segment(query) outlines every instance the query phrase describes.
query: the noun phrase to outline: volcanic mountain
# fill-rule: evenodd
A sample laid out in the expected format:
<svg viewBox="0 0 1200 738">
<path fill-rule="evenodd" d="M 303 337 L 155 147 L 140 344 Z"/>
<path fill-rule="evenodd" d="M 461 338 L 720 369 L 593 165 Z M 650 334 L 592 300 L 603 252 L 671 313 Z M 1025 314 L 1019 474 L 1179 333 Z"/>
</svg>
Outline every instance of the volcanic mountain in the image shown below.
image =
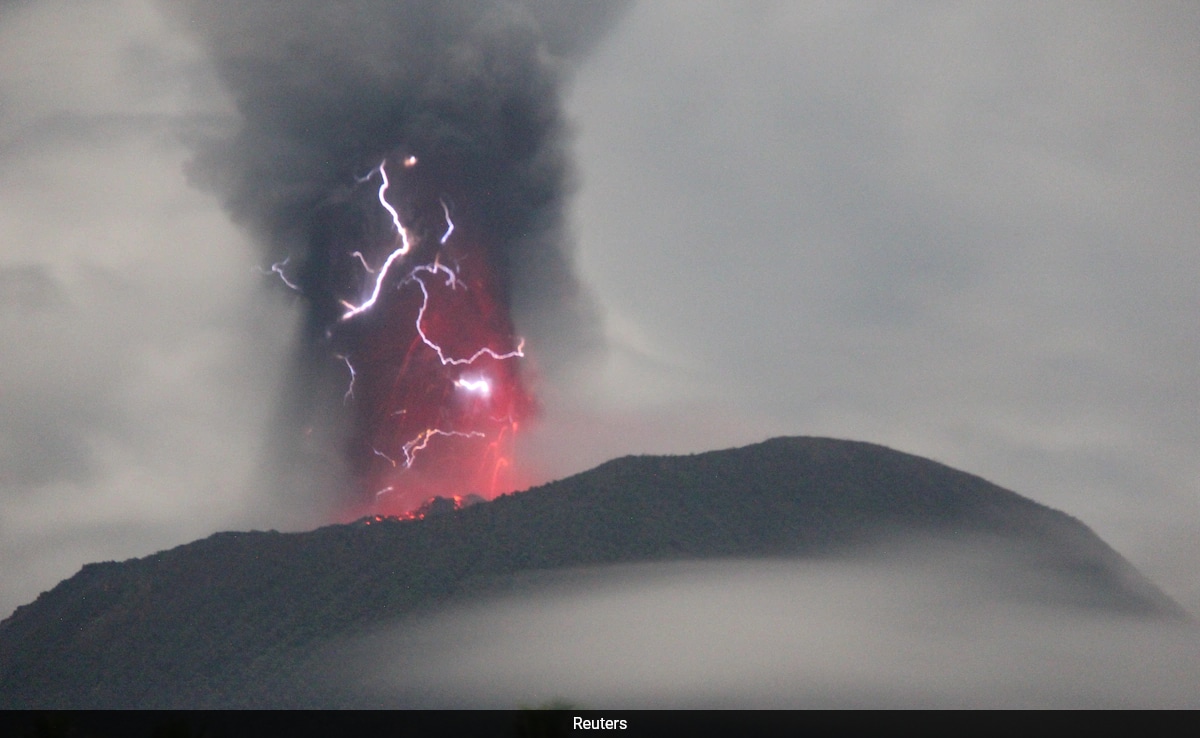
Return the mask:
<svg viewBox="0 0 1200 738">
<path fill-rule="evenodd" d="M 0 708 L 312 707 L 337 705 L 311 679 L 314 655 L 333 644 L 389 622 L 506 587 L 525 573 L 654 561 L 730 558 L 850 556 L 912 538 L 985 540 L 1009 552 L 1022 573 L 988 584 L 1063 606 L 1147 617 L 1186 618 L 1184 611 L 1078 520 L 971 475 L 922 458 L 864 442 L 789 436 L 742 448 L 684 456 L 629 456 L 569 478 L 465 508 L 434 504 L 420 520 L 369 519 L 302 533 L 227 532 L 140 559 L 92 564 L 0 622 Z"/>
</svg>

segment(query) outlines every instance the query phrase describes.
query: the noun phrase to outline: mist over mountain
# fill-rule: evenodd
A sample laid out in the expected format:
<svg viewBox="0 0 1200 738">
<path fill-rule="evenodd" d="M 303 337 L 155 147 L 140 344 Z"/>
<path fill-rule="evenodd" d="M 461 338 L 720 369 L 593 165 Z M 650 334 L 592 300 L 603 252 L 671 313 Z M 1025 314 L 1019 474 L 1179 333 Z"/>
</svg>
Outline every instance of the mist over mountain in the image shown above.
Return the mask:
<svg viewBox="0 0 1200 738">
<path fill-rule="evenodd" d="M 591 587 L 599 572 L 654 563 L 676 566 L 695 560 L 848 561 L 887 559 L 902 573 L 916 541 L 929 556 L 955 557 L 967 542 L 983 563 L 968 568 L 970 597 L 1141 622 L 1186 621 L 1186 613 L 1083 524 L 1067 515 L 940 463 L 866 443 L 819 438 L 777 438 L 753 446 L 686 456 L 627 456 L 566 479 L 459 510 L 436 510 L 420 520 L 371 519 L 302 533 L 254 532 L 223 533 L 141 559 L 91 564 L 0 623 L 0 708 L 169 708 L 471 705 L 471 696 L 425 697 L 408 682 L 400 696 L 363 695 L 346 675 L 347 661 L 385 627 L 472 606 L 479 622 L 488 623 L 490 603 L 536 600 L 546 580 L 603 603 L 605 587 Z M 469 640 L 463 629 L 432 630 L 409 644 L 408 655 Z M 788 621 L 808 628 L 826 590 L 816 590 L 787 617 L 770 621 L 786 631 Z M 592 637 L 614 649 L 634 643 L 629 635 L 596 633 Z M 655 609 L 634 596 L 625 616 L 655 618 Z M 699 603 L 713 599 L 713 590 L 693 587 L 684 594 Z M 742 608 L 750 612 L 761 595 L 747 594 Z M 890 587 L 905 587 L 905 577 L 889 575 Z M 508 692 L 473 704 L 511 698 Z"/>
</svg>

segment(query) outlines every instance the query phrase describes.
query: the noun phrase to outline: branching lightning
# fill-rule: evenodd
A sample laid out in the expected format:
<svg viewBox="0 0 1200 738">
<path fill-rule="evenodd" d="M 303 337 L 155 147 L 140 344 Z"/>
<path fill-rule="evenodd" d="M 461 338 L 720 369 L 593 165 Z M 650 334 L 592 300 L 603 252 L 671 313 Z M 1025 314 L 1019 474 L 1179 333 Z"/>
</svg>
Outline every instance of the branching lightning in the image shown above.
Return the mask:
<svg viewBox="0 0 1200 738">
<path fill-rule="evenodd" d="M 423 217 L 413 217 L 412 231 L 387 197 L 393 184 L 386 158 L 358 181 L 362 185 L 378 174 L 381 182 L 374 195 L 390 220 L 393 240 L 382 263 L 366 248 L 349 252 L 349 258 L 358 262 L 350 276 L 365 281 L 370 288 L 362 301 L 338 300 L 344 309 L 326 333 L 326 339 L 344 347 L 332 356 L 344 363 L 350 376 L 343 398 L 345 404 L 353 403 L 361 417 L 371 418 L 360 447 L 382 462 L 369 462 L 366 478 L 377 500 L 388 494 L 387 506 L 403 504 L 401 490 L 424 489 L 429 480 L 459 479 L 481 491 L 497 489 L 497 474 L 510 466 L 503 447 L 516 427 L 512 412 L 528 399 L 514 371 L 490 367 L 489 361 L 508 362 L 524 357 L 524 340 L 518 338 L 512 351 L 492 347 L 513 340 L 506 320 L 495 326 L 487 321 L 494 304 L 485 260 L 459 261 L 474 245 L 459 234 L 446 197 L 437 198 L 445 226 L 437 231 L 417 231 Z M 450 456 L 427 450 L 436 438 L 489 439 L 483 452 L 445 447 Z M 414 476 L 414 483 L 401 486 L 396 475 L 410 469 L 429 452 L 450 467 Z M 422 294 L 414 316 L 408 313 L 410 302 L 395 301 L 389 296 L 414 284 Z M 378 336 L 383 343 L 357 343 L 366 332 L 405 324 L 412 330 Z M 336 329 L 373 309 L 384 314 L 382 320 L 344 329 Z M 448 344 L 436 338 L 453 325 L 461 325 L 463 333 Z M 450 402 L 454 390 L 480 399 L 469 402 Z M 286 259 L 270 269 L 295 289 L 284 273 Z M 407 264 L 402 276 L 396 276 L 403 263 L 419 255 L 425 263 Z M 412 155 L 400 161 L 405 170 L 417 166 L 417 159 Z M 399 367 L 399 371 L 382 381 L 384 367 Z M 406 352 L 386 342 L 410 341 Z M 462 375 L 453 368 L 483 365 Z M 476 453 L 474 464 L 461 453 Z M 449 297 L 472 290 L 471 297 Z M 463 336 L 473 337 L 467 347 L 462 345 Z M 508 422 L 495 416 L 508 411 Z M 453 470 L 464 465 L 475 471 Z"/>
<path fill-rule="evenodd" d="M 439 359 L 443 365 L 470 365 L 483 356 L 489 356 L 498 360 L 505 360 L 523 357 L 524 339 L 520 339 L 518 345 L 512 352 L 500 353 L 488 347 L 481 348 L 467 358 L 458 358 L 448 357 L 442 347 L 429 338 L 423 327 L 423 318 L 429 304 L 429 292 L 425 283 L 417 274 L 422 271 L 434 274 L 443 270 L 447 275 L 447 285 L 452 286 L 457 284 L 457 276 L 453 270 L 435 261 L 433 265 L 425 265 L 414 268 L 405 281 L 413 281 L 418 284 L 423 294 L 423 300 L 416 318 L 416 329 L 423 342 L 437 353 Z"/>
<path fill-rule="evenodd" d="M 394 228 L 400 240 L 400 246 L 392 251 L 377 272 L 372 292 L 368 299 L 358 306 L 346 301 L 341 302 L 348 309 L 341 317 L 342 322 L 348 320 L 374 306 L 391 265 L 398 259 L 408 254 L 412 246 L 408 232 L 395 209 L 386 199 L 386 193 L 390 185 L 386 170 L 386 160 L 381 163 L 361 181 L 365 181 L 376 172 L 380 174 L 382 182 L 378 191 L 378 200 L 389 214 Z M 355 252 L 368 272 L 372 272 L 361 252 Z M 404 161 L 406 167 L 415 165 L 416 161 L 415 157 L 410 157 Z"/>
<path fill-rule="evenodd" d="M 485 438 L 487 434 L 477 431 L 464 432 L 458 431 L 449 431 L 435 428 L 425 430 L 415 438 L 406 443 L 402 448 L 405 458 L 404 468 L 410 468 L 415 460 L 417 452 L 425 449 L 431 438 L 437 436 L 471 438 Z"/>
<path fill-rule="evenodd" d="M 214 66 L 237 106 L 240 124 L 211 140 L 197 141 L 196 172 L 263 247 L 245 275 L 302 313 L 291 333 L 296 344 L 279 418 L 279 489 L 327 486 L 347 504 L 343 512 L 402 515 L 433 497 L 494 497 L 533 480 L 513 456 L 519 440 L 505 416 L 526 423 L 539 413 L 534 347 L 564 356 L 595 339 L 592 312 L 580 294 L 563 225 L 570 191 L 569 129 L 563 106 L 563 59 L 580 60 L 612 11 L 575 10 L 509 0 L 457 3 L 396 1 L 351 3 L 356 12 L 323 13 L 318 22 L 295 24 L 293 3 L 226 3 L 216 12 L 201 0 L 180 0 Z M 271 51 L 282 30 L 305 53 L 281 59 Z M 540 329 L 556 339 L 543 347 L 535 331 Z M 563 35 L 557 25 L 568 18 L 572 33 Z"/>
<path fill-rule="evenodd" d="M 273 273 L 279 276 L 282 282 L 289 288 L 297 292 L 302 292 L 300 286 L 289 280 L 283 270 L 290 260 L 290 255 L 284 259 L 271 265 L 268 271 L 260 268 L 256 268 L 258 272 L 265 275 Z"/>
</svg>

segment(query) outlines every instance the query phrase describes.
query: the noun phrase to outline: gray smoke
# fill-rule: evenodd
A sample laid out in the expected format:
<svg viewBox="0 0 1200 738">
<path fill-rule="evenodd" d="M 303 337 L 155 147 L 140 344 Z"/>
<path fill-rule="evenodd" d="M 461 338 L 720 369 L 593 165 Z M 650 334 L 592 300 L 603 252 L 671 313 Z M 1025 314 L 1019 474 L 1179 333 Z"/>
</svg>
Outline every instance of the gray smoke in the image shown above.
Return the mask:
<svg viewBox="0 0 1200 738">
<path fill-rule="evenodd" d="M 573 179 L 568 156 L 569 131 L 560 105 L 563 86 L 573 67 L 617 19 L 626 3 L 381 0 L 278 2 L 217 2 L 181 0 L 167 5 L 201 39 L 240 116 L 233 129 L 199 137 L 190 173 L 196 183 L 217 193 L 236 222 L 249 229 L 264 248 L 264 265 L 285 259 L 304 296 L 305 318 L 278 425 L 284 438 L 317 429 L 320 460 L 309 459 L 311 469 L 337 466 L 338 417 L 344 368 L 331 361 L 324 342 L 348 292 L 346 245 L 370 236 L 361 198 L 350 197 L 355 181 L 386 156 L 419 152 L 422 170 L 434 173 L 432 186 L 468 208 L 466 227 L 486 236 L 489 258 L 517 328 L 535 350 L 539 371 L 555 374 L 602 345 L 595 308 L 576 279 L 564 214 Z M 312 479 L 295 453 L 284 450 L 281 462 L 297 476 Z"/>
<path fill-rule="evenodd" d="M 360 0 L 356 2 L 195 2 L 177 7 L 203 38 L 241 116 L 240 127 L 232 136 L 204 142 L 192 171 L 199 182 L 217 191 L 236 220 L 254 231 L 273 260 L 299 254 L 305 259 L 304 283 L 319 318 L 327 308 L 319 250 L 327 244 L 332 208 L 351 183 L 383 157 L 401 147 L 420 152 L 425 162 L 455 161 L 472 206 L 497 241 L 515 309 L 526 331 L 555 338 L 545 346 L 596 337 L 590 308 L 573 275 L 562 215 L 570 187 L 566 129 L 560 106 L 560 89 L 572 66 L 616 17 L 622 3 L 585 4 Z"/>
</svg>

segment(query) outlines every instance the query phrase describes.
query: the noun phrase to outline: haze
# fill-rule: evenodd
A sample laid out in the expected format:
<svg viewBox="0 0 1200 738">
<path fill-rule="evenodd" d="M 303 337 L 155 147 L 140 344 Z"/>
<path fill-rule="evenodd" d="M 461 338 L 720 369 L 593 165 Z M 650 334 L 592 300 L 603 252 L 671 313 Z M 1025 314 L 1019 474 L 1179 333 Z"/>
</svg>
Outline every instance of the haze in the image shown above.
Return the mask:
<svg viewBox="0 0 1200 738">
<path fill-rule="evenodd" d="M 1180 708 L 1200 705 L 1200 643 L 1194 623 L 1152 622 L 1046 603 L 1047 583 L 1030 571 L 1008 579 L 995 552 L 968 544 L 941 545 L 842 561 L 719 561 L 646 565 L 536 575 L 491 598 L 411 619 L 345 648 L 334 657 L 330 682 L 348 704 L 373 707 L 508 707 L 560 701 L 593 709 L 681 707 L 826 708 Z"/>
</svg>

